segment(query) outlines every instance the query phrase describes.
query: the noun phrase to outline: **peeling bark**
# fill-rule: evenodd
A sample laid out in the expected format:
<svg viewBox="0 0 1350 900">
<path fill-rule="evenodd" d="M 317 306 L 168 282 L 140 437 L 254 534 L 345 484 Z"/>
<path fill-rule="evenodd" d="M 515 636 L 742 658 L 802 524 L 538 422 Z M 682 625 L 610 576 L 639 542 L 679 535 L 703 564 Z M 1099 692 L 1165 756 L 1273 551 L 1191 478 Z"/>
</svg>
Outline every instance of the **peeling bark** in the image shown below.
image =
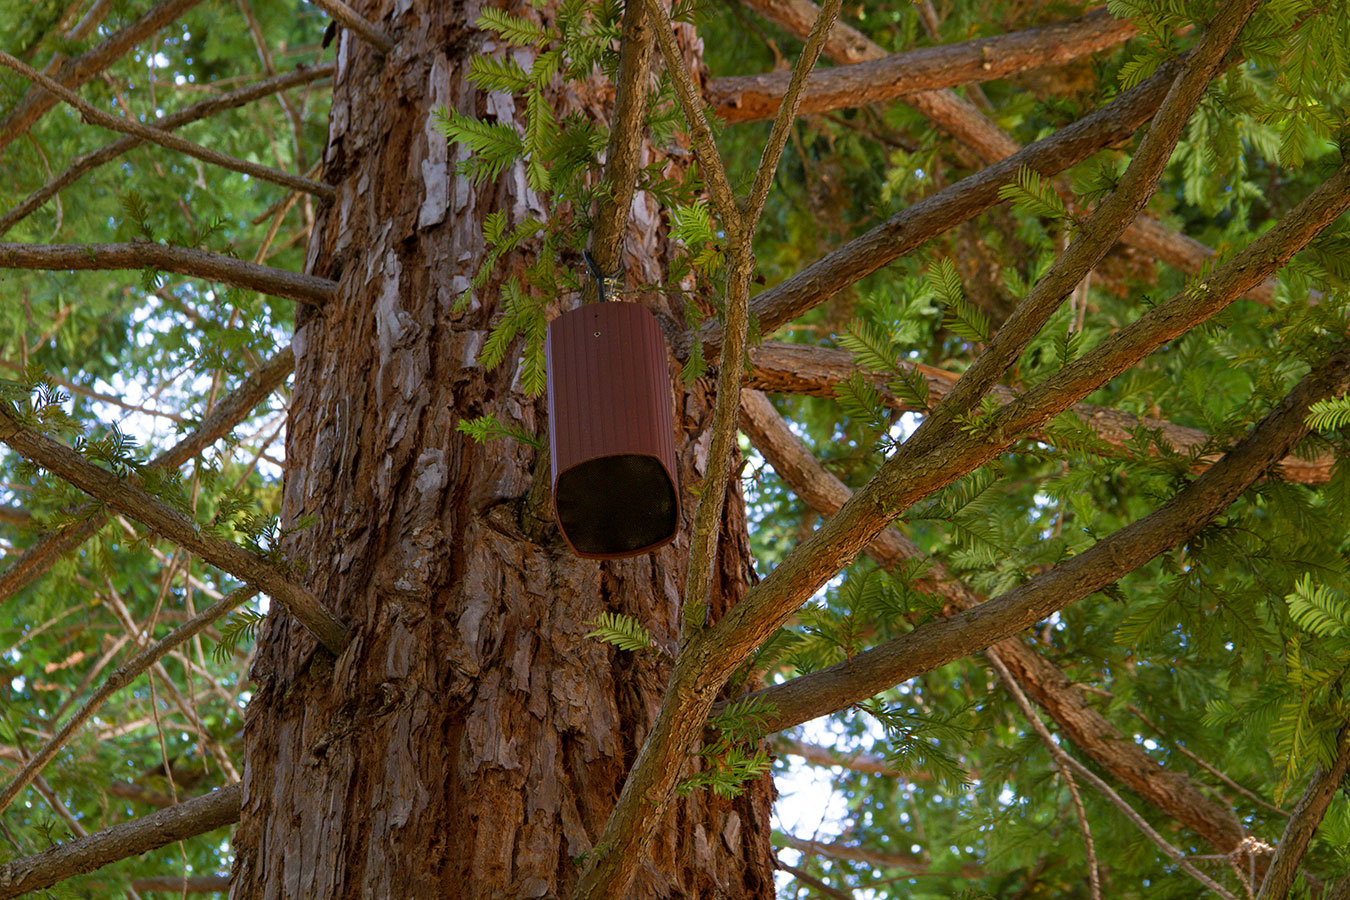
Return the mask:
<svg viewBox="0 0 1350 900">
<path fill-rule="evenodd" d="M 575 883 L 659 706 L 671 666 L 662 654 L 626 654 L 585 636 L 599 612 L 633 615 L 649 628 L 658 647 L 674 651 L 693 503 L 686 494 L 681 536 L 653 555 L 601 564 L 569 553 L 547 513 L 547 459 L 512 441 L 477 446 L 454 429 L 458 420 L 491 413 L 542 434 L 545 403 L 520 392 L 517 353 L 492 372 L 475 365 L 494 313 L 495 290 L 476 293 L 463 311 L 453 309 L 482 258 L 481 220 L 492 210 L 505 209 L 512 221 L 543 212 L 518 166 L 477 189 L 453 170 L 462 153 L 429 130 L 428 117 L 437 104 L 513 122 L 518 110 L 503 94 L 480 95 L 463 77 L 471 55 L 499 51 L 488 35 L 468 30 L 480 7 L 387 3 L 357 11 L 400 42 L 385 58 L 342 35 L 324 170 L 338 196 L 318 214 L 307 272 L 339 283 L 323 311 L 299 313 L 294 341 L 297 369 L 289 425 L 284 520 L 315 514 L 319 521 L 290 538 L 289 553 L 304 567 L 309 588 L 349 623 L 354 641 L 334 662 L 293 619 L 278 611 L 263 629 L 254 675 L 259 687 L 246 715 L 243 799 L 231 891 L 235 899 L 295 897 L 559 897 Z M 765 778 L 734 802 L 698 792 L 674 806 L 630 896 L 770 898 L 774 888 L 768 821 L 771 786 Z M 735 481 L 727 495 L 711 613 L 717 617 L 743 594 L 750 571 L 743 504 Z M 707 382 L 684 391 L 673 381 L 682 486 L 697 484 L 704 476 L 712 402 Z M 630 284 L 659 281 L 669 251 L 655 202 L 639 193 L 632 205 L 623 264 Z M 558 111 L 603 115 L 611 97 L 607 84 L 595 83 L 553 97 Z M 680 320 L 683 310 L 656 295 L 643 298 L 658 315 Z M 577 301 L 555 298 L 550 316 Z"/>
</svg>

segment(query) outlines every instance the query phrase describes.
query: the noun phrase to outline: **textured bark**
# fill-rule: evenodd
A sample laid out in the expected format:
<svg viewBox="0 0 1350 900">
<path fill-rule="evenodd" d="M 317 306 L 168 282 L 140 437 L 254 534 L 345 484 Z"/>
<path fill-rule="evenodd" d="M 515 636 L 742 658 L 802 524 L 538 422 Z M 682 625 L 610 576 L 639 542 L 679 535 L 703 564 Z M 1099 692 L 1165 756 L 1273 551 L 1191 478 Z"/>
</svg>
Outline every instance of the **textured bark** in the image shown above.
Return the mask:
<svg viewBox="0 0 1350 900">
<path fill-rule="evenodd" d="M 1103 768 L 1156 807 L 1196 831 L 1223 853 L 1233 850 L 1247 834 L 1231 811 L 1205 797 L 1187 776 L 1166 770 L 1092 707 L 1059 668 L 1026 645 L 1018 636 L 991 645 L 1019 686 L 1054 720 L 1061 731 Z M 763 395 L 749 390 L 742 395 L 742 427 L 773 468 L 809 506 L 824 515 L 833 515 L 853 493 L 836 477 L 823 468 Z M 914 586 L 941 595 L 947 602 L 946 611 L 954 616 L 985 601 L 946 569 L 942 562 L 931 559 L 927 574 Z M 868 547 L 868 553 L 889 571 L 907 560 L 924 558 L 916 546 L 893 528 L 884 529 Z"/>
<path fill-rule="evenodd" d="M 1134 25 L 1101 9 L 1079 19 L 988 38 L 924 48 L 815 72 L 809 78 L 798 115 L 855 107 L 914 93 L 1003 78 L 1033 68 L 1059 65 L 1121 43 L 1136 34 Z M 762 74 L 722 77 L 709 81 L 704 94 L 716 113 L 729 123 L 772 118 L 788 84 L 787 71 Z"/>
<path fill-rule="evenodd" d="M 860 371 L 849 352 L 829 348 L 769 341 L 749 350 L 750 367 L 743 382 L 746 387 L 770 393 L 791 393 L 834 398 L 839 383 Z M 1110 407 L 1078 402 L 1070 410 L 1104 442 L 1103 453 L 1113 447 L 1122 448 L 1132 441 L 1133 433 L 1140 427 L 1159 434 L 1161 441 L 1183 455 L 1210 444 L 1212 437 L 1202 430 L 1151 417 L 1142 417 Z M 1292 454 L 1282 459 L 1277 470 L 1283 479 L 1305 484 L 1324 484 L 1330 479 L 1335 463 L 1335 454 L 1325 453 L 1308 460 Z M 928 384 L 930 404 L 944 398 L 959 378 L 957 373 L 905 360 L 897 360 L 897 364 L 922 374 Z M 885 402 L 896 410 L 911 411 L 912 407 L 886 390 L 884 377 L 878 376 L 875 383 Z M 1222 454 L 1215 448 L 1197 460 L 1191 471 L 1198 473 L 1218 459 Z M 1017 393 L 1007 386 L 997 385 L 992 391 L 1002 403 L 1012 402 Z M 1032 435 L 1044 439 L 1039 431 Z"/>
<path fill-rule="evenodd" d="M 121 244 L 45 245 L 18 243 L 0 243 L 0 268 L 59 270 L 153 269 L 204 278 L 282 298 L 320 305 L 330 297 L 335 286 L 331 281 L 194 248 L 168 246 L 151 242 Z"/>
<path fill-rule="evenodd" d="M 230 824 L 238 819 L 240 788 L 230 786 L 176 805 L 146 817 L 119 824 L 93 834 L 52 847 L 38 854 L 15 860 L 0 867 L 0 898 L 11 898 L 49 886 L 72 876 L 91 871 L 115 861 L 137 855 Z"/>
<path fill-rule="evenodd" d="M 232 890 L 235 899 L 295 897 L 558 897 L 574 884 L 656 712 L 671 667 L 664 655 L 625 653 L 584 636 L 596 614 L 610 610 L 634 616 L 649 628 L 658 646 L 673 651 L 693 497 L 684 493 L 681 537 L 652 556 L 602 563 L 574 558 L 551 523 L 547 458 L 507 440 L 479 447 L 454 430 L 457 421 L 489 412 L 542 433 L 544 405 L 520 393 L 515 356 L 490 373 L 474 363 L 494 315 L 495 289 L 478 293 L 461 313 L 453 307 L 482 258 L 481 219 L 500 208 L 514 221 L 541 211 L 519 167 L 477 188 L 453 172 L 458 155 L 430 126 L 430 110 L 440 104 L 514 123 L 519 111 L 499 95 L 484 98 L 462 76 L 470 55 L 503 51 L 469 28 L 479 5 L 361 5 L 360 14 L 401 40 L 383 59 L 348 35 L 341 36 L 325 168 L 338 199 L 319 213 L 307 271 L 339 282 L 336 294 L 320 313 L 300 312 L 293 346 L 297 360 L 284 492 L 284 521 L 317 513 L 318 523 L 293 535 L 288 548 L 316 594 L 349 623 L 355 639 L 334 663 L 288 615 L 275 613 L 263 629 L 254 674 L 258 687 L 246 716 L 244 790 Z M 765 779 L 734 802 L 697 792 L 673 807 L 630 895 L 634 897 L 772 897 L 768 816 L 771 787 Z M 743 505 L 734 481 L 727 500 L 711 615 L 718 616 L 743 593 L 749 571 Z M 624 257 L 629 283 L 659 281 L 667 250 L 653 200 L 640 194 L 632 205 Z M 712 404 L 706 383 L 675 394 L 682 485 L 702 479 Z M 612 89 L 599 82 L 554 98 L 559 112 L 607 110 Z M 666 297 L 644 298 L 659 316 L 681 319 Z M 566 296 L 553 300 L 551 316 L 576 301 Z"/>
</svg>

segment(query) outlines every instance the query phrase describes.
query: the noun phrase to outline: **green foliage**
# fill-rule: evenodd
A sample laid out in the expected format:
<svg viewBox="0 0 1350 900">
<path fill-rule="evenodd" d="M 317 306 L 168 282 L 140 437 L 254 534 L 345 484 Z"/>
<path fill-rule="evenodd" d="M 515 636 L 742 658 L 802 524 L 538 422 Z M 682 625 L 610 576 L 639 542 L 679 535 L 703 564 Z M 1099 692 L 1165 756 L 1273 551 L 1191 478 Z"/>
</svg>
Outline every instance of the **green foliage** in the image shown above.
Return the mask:
<svg viewBox="0 0 1350 900">
<path fill-rule="evenodd" d="M 943 325 L 960 337 L 970 341 L 983 342 L 988 340 L 990 325 L 988 317 L 966 299 L 961 281 L 951 260 L 944 258 L 937 261 L 929 270 L 928 285 L 932 293 L 947 309 L 947 314 L 943 321 Z"/>
<path fill-rule="evenodd" d="M 1314 584 L 1310 576 L 1305 573 L 1295 584 L 1295 590 L 1285 598 L 1294 623 L 1311 634 L 1321 636 L 1339 635 L 1350 631 L 1350 602 L 1336 596 L 1326 586 Z"/>
<path fill-rule="evenodd" d="M 1320 400 L 1314 403 L 1309 408 L 1309 412 L 1306 420 L 1309 428 L 1321 431 L 1333 431 L 1350 425 L 1350 393 L 1339 398 Z"/>
<path fill-rule="evenodd" d="M 596 638 L 613 645 L 622 650 L 635 651 L 650 649 L 653 645 L 649 631 L 634 618 L 616 613 L 602 613 L 589 624 L 594 629 L 584 636 Z"/>
<path fill-rule="evenodd" d="M 1024 166 L 1019 168 L 1013 182 L 1000 186 L 998 193 L 1000 199 L 1011 201 L 1016 209 L 1027 214 L 1050 219 L 1068 219 L 1068 214 L 1063 202 L 1051 182 L 1029 167 Z"/>
<path fill-rule="evenodd" d="M 536 449 L 542 449 L 543 441 L 517 424 L 503 424 L 493 415 L 489 414 L 461 421 L 456 424 L 457 431 L 468 435 L 478 443 L 483 444 L 494 438 L 508 438 Z"/>
<path fill-rule="evenodd" d="M 763 734 L 765 721 L 775 711 L 772 705 L 758 699 L 742 698 L 729 704 L 723 712 L 710 721 L 710 725 L 718 731 L 718 738 L 700 749 L 699 756 L 703 764 L 699 771 L 680 782 L 677 789 L 683 796 L 701 789 L 709 789 L 716 795 L 729 798 L 739 796 L 744 790 L 747 783 L 760 777 L 772 769 L 772 759 L 764 747 L 747 745 Z"/>
</svg>

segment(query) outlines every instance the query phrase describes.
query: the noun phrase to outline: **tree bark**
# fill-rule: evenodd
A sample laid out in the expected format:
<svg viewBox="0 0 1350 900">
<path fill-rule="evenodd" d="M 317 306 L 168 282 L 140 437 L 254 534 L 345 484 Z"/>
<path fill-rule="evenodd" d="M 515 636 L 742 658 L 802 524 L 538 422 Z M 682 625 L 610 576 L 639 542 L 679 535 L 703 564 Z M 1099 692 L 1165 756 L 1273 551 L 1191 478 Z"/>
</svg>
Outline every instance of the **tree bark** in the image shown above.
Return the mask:
<svg viewBox="0 0 1350 900">
<path fill-rule="evenodd" d="M 598 613 L 612 611 L 636 617 L 664 650 L 674 651 L 694 496 L 684 492 L 681 537 L 653 555 L 604 563 L 576 559 L 553 527 L 547 458 L 510 440 L 477 446 L 455 429 L 457 421 L 489 413 L 543 433 L 544 402 L 520 392 L 517 353 L 492 372 L 475 365 L 495 312 L 495 289 L 478 292 L 461 312 L 455 303 L 482 259 L 481 222 L 491 210 L 506 210 L 511 224 L 543 210 L 519 167 L 477 187 L 454 171 L 459 152 L 430 128 L 431 110 L 440 105 L 514 124 L 521 111 L 497 94 L 485 97 L 463 78 L 470 56 L 503 51 L 471 27 L 479 5 L 360 3 L 356 11 L 399 42 L 383 57 L 346 34 L 341 37 L 324 173 L 337 191 L 336 203 L 320 208 L 306 271 L 339 284 L 323 311 L 298 311 L 283 515 L 288 526 L 313 513 L 316 523 L 293 534 L 286 547 L 312 591 L 349 624 L 354 640 L 335 661 L 286 613 L 274 610 L 259 640 L 254 697 L 246 715 L 242 819 L 234 839 L 233 898 L 417 897 L 515 898 L 564 896 L 575 883 L 659 707 L 671 665 L 661 652 L 627 653 L 585 637 Z M 673 806 L 629 896 L 772 898 L 768 779 L 761 779 L 734 801 L 697 791 Z M 750 569 L 742 498 L 734 478 L 726 502 L 710 615 L 718 617 L 743 594 Z M 659 282 L 670 251 L 654 200 L 639 194 L 632 206 L 623 260 L 629 284 Z M 673 379 L 682 486 L 698 484 L 705 471 L 712 399 L 706 382 L 684 391 Z M 597 81 L 555 94 L 556 111 L 602 116 L 613 98 L 609 84 Z M 658 316 L 682 322 L 681 299 L 642 297 Z M 551 300 L 550 317 L 577 302 L 567 295 Z M 525 266 L 531 257 L 517 253 L 502 265 Z M 643 165 L 659 158 L 644 146 Z"/>
</svg>

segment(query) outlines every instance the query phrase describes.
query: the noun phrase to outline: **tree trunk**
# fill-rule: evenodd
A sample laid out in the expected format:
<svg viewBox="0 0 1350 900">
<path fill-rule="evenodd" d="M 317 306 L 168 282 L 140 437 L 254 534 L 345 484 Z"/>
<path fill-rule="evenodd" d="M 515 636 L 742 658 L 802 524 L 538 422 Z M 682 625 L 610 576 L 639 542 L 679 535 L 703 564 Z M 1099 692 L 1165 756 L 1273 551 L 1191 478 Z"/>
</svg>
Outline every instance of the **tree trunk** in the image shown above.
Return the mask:
<svg viewBox="0 0 1350 900">
<path fill-rule="evenodd" d="M 514 221 L 542 211 L 519 166 L 476 188 L 453 171 L 459 152 L 430 128 L 430 111 L 441 104 L 510 122 L 517 111 L 503 95 L 484 96 L 464 78 L 470 56 L 494 50 L 488 36 L 471 28 L 478 5 L 389 2 L 360 10 L 399 43 L 387 58 L 342 33 L 324 172 L 338 199 L 319 213 L 310 247 L 308 271 L 340 282 L 336 296 L 319 311 L 302 308 L 295 331 L 296 372 L 288 435 L 283 524 L 317 521 L 290 534 L 285 547 L 307 585 L 351 627 L 355 640 L 335 663 L 291 617 L 274 608 L 261 637 L 246 721 L 242 819 L 235 836 L 233 898 L 510 898 L 567 896 L 657 712 L 670 661 L 658 652 L 626 653 L 584 636 L 599 612 L 618 611 L 643 621 L 659 646 L 673 652 L 695 498 L 685 489 L 681 538 L 653 555 L 606 563 L 579 560 L 568 551 L 550 519 L 546 454 L 504 439 L 480 447 L 455 431 L 458 420 L 488 413 L 545 434 L 544 402 L 520 393 L 517 355 L 490 373 L 475 364 L 492 320 L 497 291 L 481 291 L 460 314 L 454 304 L 482 259 L 482 218 L 500 208 Z M 762 778 L 734 802 L 699 791 L 678 802 L 633 891 L 633 897 L 768 898 L 774 894 L 768 820 L 772 785 Z M 702 478 L 712 402 L 706 382 L 686 392 L 673 378 L 682 486 Z M 670 251 L 654 200 L 639 194 L 629 227 L 626 261 L 630 283 L 659 282 Z M 725 525 L 715 606 L 723 610 L 741 596 L 750 569 L 740 488 L 733 486 Z M 558 92 L 557 107 L 605 117 L 613 88 L 599 81 Z M 652 295 L 642 301 L 672 322 L 681 321 L 680 301 Z M 552 301 L 551 316 L 579 302 L 571 296 Z"/>
</svg>

